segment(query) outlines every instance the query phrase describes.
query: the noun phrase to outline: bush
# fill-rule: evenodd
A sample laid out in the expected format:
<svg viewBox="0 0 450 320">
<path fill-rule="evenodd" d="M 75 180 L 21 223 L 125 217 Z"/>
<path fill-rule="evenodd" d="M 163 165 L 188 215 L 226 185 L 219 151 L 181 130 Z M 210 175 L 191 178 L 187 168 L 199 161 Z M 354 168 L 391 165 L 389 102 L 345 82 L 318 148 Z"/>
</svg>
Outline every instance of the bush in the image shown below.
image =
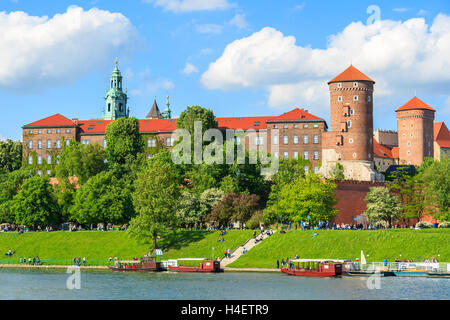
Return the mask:
<svg viewBox="0 0 450 320">
<path fill-rule="evenodd" d="M 416 223 L 416 228 L 424 229 L 425 228 L 434 228 L 434 225 L 432 223 L 424 221 L 423 221 Z"/>
<path fill-rule="evenodd" d="M 450 228 L 450 223 L 449 221 L 445 221 L 445 222 L 440 223 L 438 227 L 441 228 Z"/>
<path fill-rule="evenodd" d="M 259 228 L 261 222 L 265 222 L 264 221 L 263 213 L 261 211 L 257 211 L 246 223 L 246 227 L 250 229 L 255 229 Z"/>
</svg>

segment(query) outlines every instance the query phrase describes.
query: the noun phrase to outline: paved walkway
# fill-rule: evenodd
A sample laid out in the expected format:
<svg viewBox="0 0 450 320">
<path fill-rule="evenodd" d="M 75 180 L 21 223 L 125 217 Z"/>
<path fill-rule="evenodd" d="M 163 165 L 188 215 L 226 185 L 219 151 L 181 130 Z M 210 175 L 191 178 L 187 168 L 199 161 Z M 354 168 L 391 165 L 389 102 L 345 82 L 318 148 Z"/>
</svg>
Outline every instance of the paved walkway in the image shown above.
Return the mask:
<svg viewBox="0 0 450 320">
<path fill-rule="evenodd" d="M 243 249 L 246 248 L 248 252 L 250 250 L 255 246 L 262 242 L 270 236 L 265 233 L 264 233 L 263 237 L 263 241 L 255 242 L 257 241 L 253 238 L 250 239 L 245 243 L 233 251 L 231 255 L 231 258 L 223 258 L 220 263 L 221 267 L 222 268 L 223 268 L 235 261 L 243 254 Z M 257 234 L 256 238 L 260 238 L 262 236 L 258 235 Z M 273 230 L 273 234 L 277 231 Z"/>
</svg>

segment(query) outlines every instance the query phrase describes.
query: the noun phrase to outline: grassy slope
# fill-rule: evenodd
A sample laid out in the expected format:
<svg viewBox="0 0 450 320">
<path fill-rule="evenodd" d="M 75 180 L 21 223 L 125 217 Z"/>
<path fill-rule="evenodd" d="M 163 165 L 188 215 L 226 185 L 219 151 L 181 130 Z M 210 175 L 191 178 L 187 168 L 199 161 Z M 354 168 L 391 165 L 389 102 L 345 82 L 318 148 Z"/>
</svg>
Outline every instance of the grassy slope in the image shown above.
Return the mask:
<svg viewBox="0 0 450 320">
<path fill-rule="evenodd" d="M 291 231 L 286 234 L 276 233 L 233 263 L 228 267 L 248 267 L 271 268 L 276 267 L 276 260 L 291 258 L 298 254 L 300 258 L 328 258 L 356 260 L 362 250 L 370 256 L 366 258 L 368 262 L 379 262 L 385 259 L 392 261 L 402 253 L 402 259 L 412 259 L 417 262 L 427 258 L 436 257 L 440 262 L 450 261 L 450 229 L 410 230 L 404 229 L 396 230 L 364 231 Z M 318 236 L 312 237 L 313 232 L 317 232 Z"/>
<path fill-rule="evenodd" d="M 74 257 L 86 257 L 88 261 L 103 260 L 116 256 L 120 259 L 127 259 L 137 256 L 141 256 L 149 251 L 149 245 L 143 244 L 129 238 L 126 232 L 107 232 L 87 231 L 69 232 L 28 232 L 21 235 L 15 233 L 0 233 L 0 262 L 7 260 L 16 260 L 22 257 L 33 257 L 37 255 L 43 260 L 70 260 Z M 224 236 L 225 242 L 221 243 L 217 242 L 220 232 L 192 231 L 193 232 L 177 231 L 158 243 L 165 253 L 162 259 L 185 257 L 212 257 L 212 247 L 214 247 L 215 256 L 223 256 L 226 248 L 234 249 L 251 237 L 253 231 L 231 231 Z M 11 259 L 3 254 L 10 249 L 15 249 L 16 253 Z"/>
</svg>

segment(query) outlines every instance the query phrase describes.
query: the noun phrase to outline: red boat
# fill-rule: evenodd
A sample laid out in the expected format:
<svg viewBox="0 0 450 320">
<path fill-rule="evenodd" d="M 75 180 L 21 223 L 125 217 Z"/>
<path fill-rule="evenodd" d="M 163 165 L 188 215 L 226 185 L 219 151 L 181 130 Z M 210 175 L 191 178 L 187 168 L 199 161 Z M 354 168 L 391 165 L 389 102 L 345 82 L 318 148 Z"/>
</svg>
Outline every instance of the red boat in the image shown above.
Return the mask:
<svg viewBox="0 0 450 320">
<path fill-rule="evenodd" d="M 299 276 L 318 277 L 336 277 L 342 275 L 342 260 L 312 259 L 297 259 L 291 261 L 292 263 L 291 267 L 285 268 L 281 268 L 281 271 L 289 275 Z"/>
<path fill-rule="evenodd" d="M 177 259 L 177 266 L 169 265 L 167 266 L 170 271 L 183 272 L 221 272 L 224 270 L 220 268 L 220 261 L 215 261 L 204 258 L 184 258 L 182 259 Z M 198 261 L 202 261 L 201 262 L 198 266 Z M 188 261 L 197 261 L 193 263 Z M 192 265 L 196 263 L 197 265 Z"/>
<path fill-rule="evenodd" d="M 141 260 L 118 261 L 115 261 L 114 266 L 109 266 L 109 270 L 110 269 L 114 271 L 131 272 L 139 272 L 137 271 L 144 272 L 163 271 L 161 264 L 161 262 L 157 262 L 153 259 L 148 257 Z"/>
</svg>

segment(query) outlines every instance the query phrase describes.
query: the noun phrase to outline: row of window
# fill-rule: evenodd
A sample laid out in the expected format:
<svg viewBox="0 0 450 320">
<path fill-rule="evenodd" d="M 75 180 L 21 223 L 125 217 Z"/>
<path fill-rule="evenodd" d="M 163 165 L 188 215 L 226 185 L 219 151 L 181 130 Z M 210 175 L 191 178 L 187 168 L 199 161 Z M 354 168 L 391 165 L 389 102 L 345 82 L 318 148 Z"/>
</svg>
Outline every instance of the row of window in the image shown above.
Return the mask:
<svg viewBox="0 0 450 320">
<path fill-rule="evenodd" d="M 37 170 L 36 173 L 40 176 L 42 176 L 42 170 Z M 47 175 L 51 175 L 51 170 L 48 170 L 46 171 Z"/>
<path fill-rule="evenodd" d="M 319 143 L 319 137 L 316 133 L 314 136 L 313 134 L 313 143 L 315 144 Z M 307 135 L 303 135 L 303 144 L 308 144 L 309 142 L 309 136 Z M 293 135 L 293 144 L 298 144 L 299 142 L 298 136 L 297 135 Z M 276 145 L 279 143 L 279 137 L 277 136 L 273 136 L 273 144 Z M 287 136 L 283 136 L 283 144 L 285 144 L 285 145 L 289 143 L 289 137 Z"/>
<path fill-rule="evenodd" d="M 303 154 L 303 159 L 306 160 L 310 160 L 309 157 L 309 151 L 304 151 Z M 313 160 L 319 160 L 319 151 L 314 151 L 313 154 Z M 294 159 L 298 159 L 299 155 L 299 153 L 298 151 L 294 151 L 293 153 L 293 157 Z M 285 159 L 289 158 L 289 153 L 290 152 L 286 151 L 284 152 L 283 153 L 283 158 Z M 275 153 L 274 151 L 274 155 L 277 159 L 279 157 L 279 153 L 276 151 Z"/>
<path fill-rule="evenodd" d="M 51 134 L 53 131 L 53 129 L 47 129 L 46 132 L 47 134 Z M 40 128 L 38 131 L 37 129 L 37 134 L 42 134 L 43 131 Z M 56 134 L 57 133 L 61 133 L 61 129 L 55 129 Z M 71 132 L 71 129 L 65 129 L 66 134 Z M 29 130 L 28 132 L 29 134 L 33 134 L 33 130 Z"/>
<path fill-rule="evenodd" d="M 309 128 L 309 124 L 308 123 L 304 123 L 306 124 L 303 124 L 303 128 Z M 283 124 L 283 128 L 285 129 L 289 128 L 289 125 L 287 124 Z M 293 128 L 295 129 L 298 128 L 298 124 L 293 124 Z M 274 124 L 273 127 L 274 129 L 278 129 L 278 125 L 276 124 Z M 319 126 L 318 124 L 314 124 L 313 127 L 314 128 L 318 128 Z"/>
<path fill-rule="evenodd" d="M 175 139 L 173 137 L 169 137 L 165 139 L 165 145 L 169 147 L 173 146 L 174 144 Z M 147 147 L 156 147 L 156 138 L 148 138 L 147 141 Z"/>
<path fill-rule="evenodd" d="M 37 143 L 37 148 L 42 150 L 43 146 L 42 140 L 38 140 Z M 49 139 L 47 141 L 47 149 L 51 149 L 52 147 L 52 141 L 53 140 Z M 33 149 L 33 140 L 29 140 L 28 143 L 28 149 Z M 56 147 L 57 149 L 61 148 L 61 140 L 56 140 Z M 70 140 L 66 140 L 65 143 L 68 146 L 70 142 Z"/>
<path fill-rule="evenodd" d="M 353 98 L 354 103 L 355 102 L 359 101 L 359 96 L 355 95 Z M 338 96 L 338 102 L 343 102 L 343 98 L 342 96 Z M 367 98 L 367 102 L 371 102 L 372 100 L 371 96 L 368 96 Z"/>
<path fill-rule="evenodd" d="M 40 155 L 38 155 L 36 159 L 37 160 L 37 164 L 42 164 L 42 156 Z M 30 155 L 28 157 L 28 164 L 33 164 L 33 157 L 34 156 Z M 47 164 L 51 164 L 52 158 L 52 156 L 51 155 L 47 155 Z M 59 155 L 58 155 L 56 160 L 56 164 L 60 163 L 59 162 L 58 157 L 59 159 Z"/>
</svg>

